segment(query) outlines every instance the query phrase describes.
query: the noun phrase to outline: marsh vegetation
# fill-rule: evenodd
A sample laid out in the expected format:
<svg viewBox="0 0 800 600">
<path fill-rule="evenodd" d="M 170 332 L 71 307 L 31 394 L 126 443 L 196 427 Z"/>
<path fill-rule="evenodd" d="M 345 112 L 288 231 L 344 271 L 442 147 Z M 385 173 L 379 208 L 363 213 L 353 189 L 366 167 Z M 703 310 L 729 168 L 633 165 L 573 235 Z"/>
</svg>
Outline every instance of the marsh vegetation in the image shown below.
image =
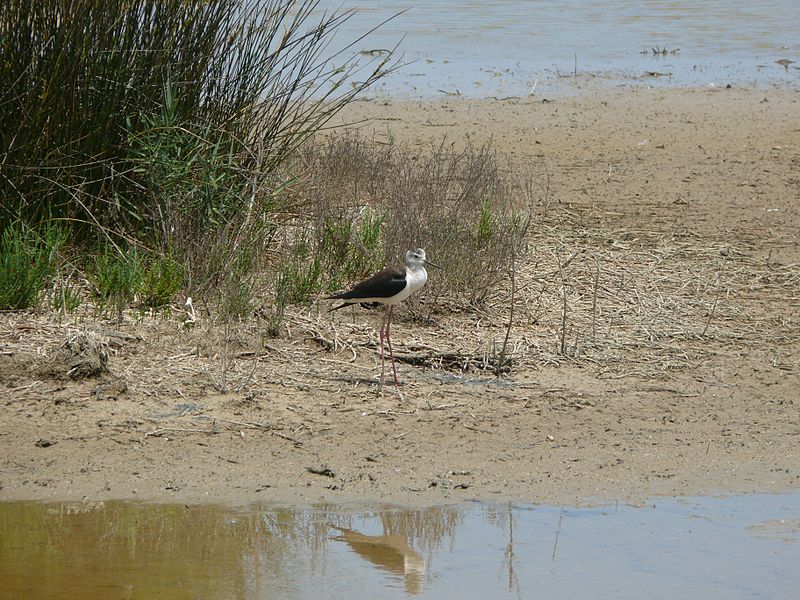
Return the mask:
<svg viewBox="0 0 800 600">
<path fill-rule="evenodd" d="M 412 246 L 423 245 L 447 267 L 431 297 L 446 296 L 463 304 L 479 302 L 493 283 L 508 276 L 510 248 L 519 246 L 529 222 L 523 188 L 487 145 L 456 151 L 441 141 L 419 157 L 397 143 L 383 144 L 326 128 L 332 116 L 399 64 L 392 51 L 365 58 L 356 39 L 332 45 L 337 30 L 353 13 L 322 13 L 317 0 L 285 1 L 224 0 L 220 2 L 129 0 L 30 3 L 14 0 L 0 7 L 0 90 L 0 233 L 0 310 L 38 309 L 66 314 L 81 310 L 122 319 L 125 313 L 165 312 L 193 296 L 213 319 L 225 322 L 262 316 L 265 333 L 280 335 L 288 305 L 305 304 L 374 270 Z"/>
</svg>

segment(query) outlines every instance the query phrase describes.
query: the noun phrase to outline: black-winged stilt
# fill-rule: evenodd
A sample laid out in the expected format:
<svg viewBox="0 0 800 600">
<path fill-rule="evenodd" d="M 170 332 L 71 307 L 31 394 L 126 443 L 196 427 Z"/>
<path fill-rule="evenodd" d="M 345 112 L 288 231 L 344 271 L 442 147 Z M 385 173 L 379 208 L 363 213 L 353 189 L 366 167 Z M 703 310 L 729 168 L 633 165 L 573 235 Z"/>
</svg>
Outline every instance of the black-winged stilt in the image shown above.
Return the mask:
<svg viewBox="0 0 800 600">
<path fill-rule="evenodd" d="M 334 308 L 334 310 L 353 304 L 361 304 L 365 305 L 384 304 L 386 308 L 380 331 L 381 385 L 383 385 L 385 377 L 384 342 L 385 338 L 389 349 L 395 385 L 398 386 L 398 382 L 390 336 L 390 327 L 393 306 L 399 304 L 417 290 L 423 287 L 428 279 L 425 265 L 438 266 L 427 260 L 425 250 L 421 248 L 406 251 L 404 265 L 390 267 L 357 284 L 348 291 L 329 296 L 325 298 L 343 300 L 342 304 Z"/>
</svg>

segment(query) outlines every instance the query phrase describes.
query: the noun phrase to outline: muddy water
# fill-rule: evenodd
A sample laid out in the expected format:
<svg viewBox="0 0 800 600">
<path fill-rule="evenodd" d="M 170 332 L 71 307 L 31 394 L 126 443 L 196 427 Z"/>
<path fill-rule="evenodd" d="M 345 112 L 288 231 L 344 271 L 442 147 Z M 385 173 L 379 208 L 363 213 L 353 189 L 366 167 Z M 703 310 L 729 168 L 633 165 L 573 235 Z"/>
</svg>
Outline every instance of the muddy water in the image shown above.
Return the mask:
<svg viewBox="0 0 800 600">
<path fill-rule="evenodd" d="M 678 1 L 630 0 L 568 0 L 561 2 L 506 0 L 495 2 L 442 0 L 361 2 L 357 0 L 322 0 L 319 10 L 358 9 L 355 15 L 341 27 L 339 40 L 352 41 L 384 20 L 398 15 L 357 45 L 357 50 L 390 49 L 399 43 L 398 53 L 410 64 L 383 82 L 384 90 L 395 96 L 433 96 L 456 92 L 468 96 L 563 91 L 598 76 L 613 84 L 623 81 L 639 81 L 654 85 L 750 85 L 798 84 L 800 57 L 800 3 L 796 0 L 768 0 L 758 3 L 744 0 Z M 785 65 L 775 62 L 784 59 L 796 61 Z"/>
<path fill-rule="evenodd" d="M 0 599 L 149 598 L 267 599 L 318 598 L 682 598 L 796 598 L 800 583 L 800 493 L 788 495 L 758 495 L 727 498 L 659 499 L 644 507 L 563 508 L 546 506 L 470 505 L 413 509 L 317 507 L 293 509 L 264 505 L 240 507 L 102 503 L 54 504 L 0 503 Z"/>
</svg>

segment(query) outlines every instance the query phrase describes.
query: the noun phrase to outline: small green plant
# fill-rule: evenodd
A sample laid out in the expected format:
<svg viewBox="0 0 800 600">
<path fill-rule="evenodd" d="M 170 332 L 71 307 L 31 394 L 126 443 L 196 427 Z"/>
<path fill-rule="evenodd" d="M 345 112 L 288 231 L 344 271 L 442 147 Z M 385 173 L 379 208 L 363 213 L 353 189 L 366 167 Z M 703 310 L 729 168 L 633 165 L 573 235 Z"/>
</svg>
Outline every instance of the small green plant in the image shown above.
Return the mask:
<svg viewBox="0 0 800 600">
<path fill-rule="evenodd" d="M 322 276 L 323 268 L 319 253 L 311 254 L 308 247 L 305 243 L 300 243 L 294 250 L 293 254 L 281 268 L 278 278 L 277 289 L 281 290 L 283 296 L 288 303 L 306 303 L 322 289 Z"/>
<path fill-rule="evenodd" d="M 288 302 L 286 280 L 281 273 L 276 279 L 274 286 L 274 298 L 272 304 L 266 311 L 266 327 L 265 334 L 271 337 L 277 337 L 280 333 L 280 329 L 285 317 L 285 310 Z"/>
<path fill-rule="evenodd" d="M 377 212 L 371 211 L 367 211 L 362 221 L 360 228 L 360 238 L 362 243 L 366 250 L 371 251 L 377 251 L 379 247 L 382 228 L 384 221 L 384 216 Z"/>
<path fill-rule="evenodd" d="M 125 308 L 132 300 L 142 284 L 143 274 L 142 260 L 134 246 L 124 253 L 114 250 L 106 249 L 95 261 L 93 273 L 100 299 L 100 304 L 102 308 L 112 307 L 116 309 L 120 321 L 122 321 L 123 312 Z"/>
<path fill-rule="evenodd" d="M 54 274 L 56 252 L 65 240 L 65 233 L 55 226 L 47 226 L 35 231 L 17 222 L 6 227 L 0 240 L 0 310 L 20 310 L 33 307 Z"/>
<path fill-rule="evenodd" d="M 307 303 L 318 293 L 323 289 L 322 275 L 323 267 L 319 253 L 312 255 L 307 241 L 304 237 L 297 241 L 280 266 L 273 282 L 273 302 L 267 313 L 267 320 L 266 333 L 271 336 L 277 336 L 284 319 L 286 306 L 291 303 L 302 304 Z"/>
<path fill-rule="evenodd" d="M 284 320 L 286 307 L 291 302 L 298 300 L 302 302 L 308 299 L 298 290 L 298 282 L 297 263 L 290 259 L 286 264 L 282 265 L 273 283 L 273 301 L 266 313 L 266 334 L 273 337 L 277 337 Z"/>
<path fill-rule="evenodd" d="M 383 260 L 383 253 L 381 245 L 381 238 L 384 222 L 384 216 L 379 212 L 367 209 L 359 225 L 358 234 L 358 239 L 360 243 L 356 246 L 351 246 L 350 257 L 351 270 L 348 274 L 351 279 L 361 278 L 375 271 L 381 264 Z"/>
<path fill-rule="evenodd" d="M 321 270 L 321 258 L 324 258 L 328 278 L 325 286 L 331 289 L 338 288 L 341 284 L 342 279 L 346 279 L 353 269 L 350 260 L 354 222 L 345 215 L 338 214 L 326 217 L 322 225 L 321 231 L 317 233 L 320 240 L 316 256 L 312 257 L 312 265 L 307 275 L 313 275 L 315 271 Z M 295 255 L 295 262 L 299 262 L 303 257 Z M 313 293 L 313 289 L 308 292 Z"/>
<path fill-rule="evenodd" d="M 152 258 L 144 268 L 141 281 L 141 302 L 144 307 L 156 309 L 168 305 L 174 296 L 180 289 L 183 283 L 184 275 L 184 268 L 171 254 Z"/>
<path fill-rule="evenodd" d="M 230 260 L 221 284 L 220 309 L 221 315 L 226 322 L 232 319 L 239 319 L 251 315 L 255 308 L 254 278 L 255 268 L 255 256 L 249 250 L 242 250 Z"/>
<path fill-rule="evenodd" d="M 328 217 L 323 224 L 320 247 L 314 261 L 321 264 L 313 267 L 324 266 L 325 279 L 320 288 L 335 290 L 371 274 L 382 262 L 383 254 L 381 246 L 381 237 L 384 220 L 383 214 L 367 208 L 359 220 L 353 218 L 345 213 L 332 217 Z M 309 290 L 313 293 L 319 290 Z"/>
<path fill-rule="evenodd" d="M 78 289 L 67 279 L 63 279 L 58 282 L 53 291 L 52 304 L 54 309 L 67 313 L 71 313 L 77 310 L 82 303 L 82 298 Z"/>
<path fill-rule="evenodd" d="M 252 281 L 246 280 L 247 274 L 238 273 L 229 275 L 224 282 L 222 292 L 222 301 L 221 310 L 223 318 L 227 320 L 244 318 L 253 312 L 254 308 L 254 299 L 252 291 Z"/>
<path fill-rule="evenodd" d="M 476 239 L 477 247 L 481 248 L 485 246 L 491 241 L 494 234 L 495 226 L 495 217 L 492 212 L 492 203 L 488 197 L 484 197 L 481 201 L 479 207 L 479 215 L 476 227 Z"/>
</svg>

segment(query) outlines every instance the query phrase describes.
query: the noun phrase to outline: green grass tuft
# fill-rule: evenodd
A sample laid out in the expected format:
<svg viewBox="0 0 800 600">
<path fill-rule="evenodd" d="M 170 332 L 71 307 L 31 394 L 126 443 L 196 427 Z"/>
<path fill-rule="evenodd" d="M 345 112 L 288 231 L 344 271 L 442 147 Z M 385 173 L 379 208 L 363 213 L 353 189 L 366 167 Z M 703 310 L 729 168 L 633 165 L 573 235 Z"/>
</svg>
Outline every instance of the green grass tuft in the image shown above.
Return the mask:
<svg viewBox="0 0 800 600">
<path fill-rule="evenodd" d="M 65 241 L 66 235 L 63 229 L 53 226 L 42 227 L 37 232 L 17 222 L 6 227 L 0 240 L 0 310 L 20 310 L 34 307 L 45 289 L 49 286 L 55 270 L 56 253 Z"/>
<path fill-rule="evenodd" d="M 484 197 L 481 201 L 479 207 L 479 216 L 476 225 L 476 245 L 479 249 L 487 246 L 491 241 L 495 232 L 495 217 L 492 211 L 493 206 L 490 198 Z"/>
<path fill-rule="evenodd" d="M 158 256 L 150 259 L 144 268 L 141 280 L 141 302 L 144 307 L 156 309 L 168 305 L 176 294 L 182 287 L 184 279 L 184 268 L 170 253 L 165 256 Z"/>
<path fill-rule="evenodd" d="M 142 285 L 144 270 L 141 256 L 134 247 L 130 247 L 126 252 L 121 252 L 107 248 L 103 253 L 96 257 L 93 267 L 92 273 L 99 297 L 99 304 L 102 309 L 115 308 L 119 320 L 122 321 L 123 311 L 133 300 L 136 293 Z"/>
<path fill-rule="evenodd" d="M 81 306 L 83 299 L 79 289 L 67 279 L 61 279 L 56 285 L 53 292 L 52 303 L 53 308 L 64 313 L 73 313 Z"/>
</svg>

